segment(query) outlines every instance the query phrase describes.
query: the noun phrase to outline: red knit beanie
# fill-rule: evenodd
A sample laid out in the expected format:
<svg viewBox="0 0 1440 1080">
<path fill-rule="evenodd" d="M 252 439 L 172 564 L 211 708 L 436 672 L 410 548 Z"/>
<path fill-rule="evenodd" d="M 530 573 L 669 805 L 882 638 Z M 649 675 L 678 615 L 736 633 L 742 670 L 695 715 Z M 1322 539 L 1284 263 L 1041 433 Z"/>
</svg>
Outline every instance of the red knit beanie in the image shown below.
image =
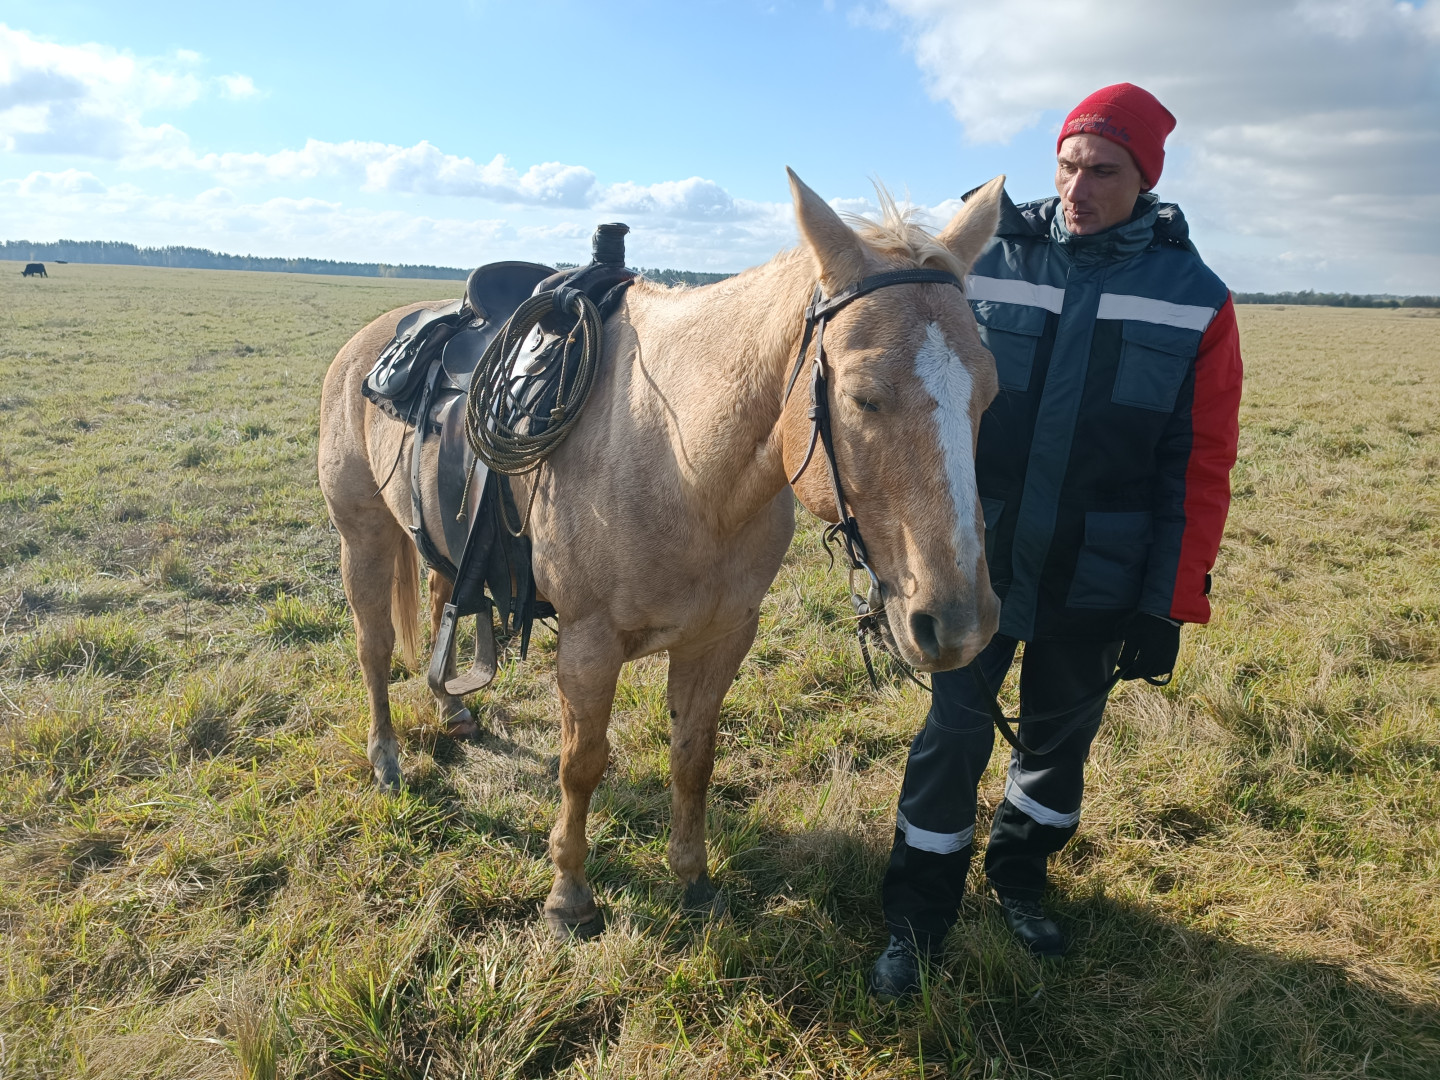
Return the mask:
<svg viewBox="0 0 1440 1080">
<path fill-rule="evenodd" d="M 1176 125 L 1175 117 L 1148 91 L 1129 83 L 1119 83 L 1102 88 L 1089 95 L 1070 112 L 1061 128 L 1056 147 L 1057 153 L 1066 138 L 1080 134 L 1096 134 L 1119 145 L 1129 152 L 1142 175 L 1147 190 L 1158 182 L 1164 163 L 1164 140 Z"/>
</svg>

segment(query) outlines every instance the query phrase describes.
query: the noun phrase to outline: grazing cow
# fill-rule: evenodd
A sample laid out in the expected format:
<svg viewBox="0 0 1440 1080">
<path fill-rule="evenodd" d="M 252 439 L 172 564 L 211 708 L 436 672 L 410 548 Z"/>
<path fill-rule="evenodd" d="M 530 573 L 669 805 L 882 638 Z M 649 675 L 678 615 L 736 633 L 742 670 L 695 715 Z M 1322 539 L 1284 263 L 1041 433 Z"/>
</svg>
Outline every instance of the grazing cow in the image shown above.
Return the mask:
<svg viewBox="0 0 1440 1080">
<path fill-rule="evenodd" d="M 44 277 L 48 276 L 45 267 L 43 263 L 28 263 L 22 271 L 22 276 L 28 277 L 35 276 L 40 276 Z"/>
</svg>

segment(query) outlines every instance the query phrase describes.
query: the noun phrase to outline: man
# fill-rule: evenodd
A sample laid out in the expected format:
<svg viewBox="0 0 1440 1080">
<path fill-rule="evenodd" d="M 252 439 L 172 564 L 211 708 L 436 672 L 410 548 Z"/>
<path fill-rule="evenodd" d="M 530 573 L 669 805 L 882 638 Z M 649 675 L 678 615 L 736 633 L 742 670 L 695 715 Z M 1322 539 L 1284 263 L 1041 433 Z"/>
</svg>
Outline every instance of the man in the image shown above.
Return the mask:
<svg viewBox="0 0 1440 1080">
<path fill-rule="evenodd" d="M 992 585 L 1003 602 L 998 634 L 969 668 L 934 674 L 932 710 L 910 749 L 882 900 L 892 940 L 871 971 L 870 989 L 883 999 L 904 996 L 919 987 L 919 969 L 954 923 L 972 857 L 978 783 L 990 757 L 995 735 L 984 687 L 999 689 L 1022 641 L 1019 741 L 1031 752 L 1012 752 L 1004 799 L 994 817 L 983 865 L 1012 934 L 1036 955 L 1059 956 L 1067 942 L 1041 906 L 1048 857 L 1074 836 L 1080 816 L 1084 761 L 1101 720 L 1112 675 L 1162 682 L 1174 669 L 1182 623 L 1208 622 L 1210 577 L 1229 505 L 1229 476 L 1236 454 L 1241 365 L 1233 304 L 1223 283 L 1201 262 L 1179 209 L 1150 194 L 1164 166 L 1164 142 L 1176 120 L 1149 92 L 1124 82 L 1098 90 L 1068 115 L 1057 140 L 1056 197 L 1016 206 L 1006 198 L 996 237 L 977 262 L 965 286 L 983 338 L 996 359 L 1001 391 L 981 422 L 976 467 Z"/>
</svg>

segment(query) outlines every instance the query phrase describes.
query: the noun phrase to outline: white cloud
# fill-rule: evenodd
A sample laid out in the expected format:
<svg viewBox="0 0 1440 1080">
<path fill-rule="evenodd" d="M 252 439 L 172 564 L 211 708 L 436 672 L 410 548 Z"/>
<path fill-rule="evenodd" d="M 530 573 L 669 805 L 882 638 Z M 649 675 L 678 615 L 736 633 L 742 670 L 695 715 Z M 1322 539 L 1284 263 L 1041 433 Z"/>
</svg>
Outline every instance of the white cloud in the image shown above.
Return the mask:
<svg viewBox="0 0 1440 1080">
<path fill-rule="evenodd" d="M 218 81 L 225 96 L 238 100 L 257 96 L 259 92 L 250 76 L 241 74 L 234 74 L 219 77 Z"/>
<path fill-rule="evenodd" d="M 1133 81 L 1155 92 L 1179 119 L 1160 193 L 1180 200 L 1193 220 L 1227 234 L 1266 238 L 1272 255 L 1364 271 L 1375 289 L 1440 291 L 1440 31 L 1440 5 L 1373 0 L 1225 0 L 1156 6 L 1145 0 L 891 0 L 890 7 L 908 21 L 908 40 L 933 96 L 948 103 L 970 141 L 1002 141 L 1065 112 L 1093 88 L 1119 81 Z"/>
<path fill-rule="evenodd" d="M 61 45 L 0 24 L 0 149 L 18 153 L 78 155 L 139 165 L 174 163 L 189 153 L 189 139 L 170 123 L 146 124 L 145 114 L 161 109 L 176 109 L 191 104 L 206 93 L 209 83 L 191 69 L 201 61 L 199 55 L 184 49 L 168 59 L 142 58 L 99 44 Z M 256 93 L 252 80 L 242 74 L 223 77 L 220 84 L 229 96 L 242 97 Z"/>
<path fill-rule="evenodd" d="M 86 173 L 56 173 L 0 183 L 0 237 L 39 240 L 78 235 L 88 239 L 121 239 L 144 245 L 186 244 L 237 253 L 456 266 L 462 267 L 505 258 L 581 261 L 588 256 L 589 238 L 596 224 L 595 208 L 572 209 L 547 205 L 521 208 L 505 217 L 418 214 L 401 209 L 378 209 L 349 205 L 337 199 L 282 197 L 249 200 L 227 187 L 215 187 L 189 198 L 153 195 L 130 183 L 101 187 Z M 646 215 L 627 240 L 631 264 L 698 270 L 734 270 L 766 260 L 795 239 L 789 208 L 778 206 L 738 219 L 717 222 Z"/>
<path fill-rule="evenodd" d="M 426 140 L 409 147 L 374 142 L 352 141 L 337 143 L 309 139 L 303 148 L 272 153 L 239 153 L 205 154 L 184 163 L 238 184 L 334 178 L 360 184 L 368 191 L 377 193 L 442 195 L 483 198 L 501 203 L 570 206 L 587 206 L 595 181 L 594 173 L 581 166 L 551 162 L 531 166 L 522 174 L 510 166 L 503 154 L 482 165 L 468 158 L 445 153 Z"/>
<path fill-rule="evenodd" d="M 373 142 L 351 141 L 338 144 L 310 138 L 302 149 L 273 152 L 207 154 L 189 159 L 186 164 L 238 185 L 322 179 L 348 181 L 371 193 L 433 195 L 480 199 L 504 205 L 581 209 L 700 222 L 737 221 L 769 217 L 775 205 L 734 199 L 719 183 L 697 176 L 645 185 L 627 181 L 605 185 L 585 166 L 553 162 L 532 165 L 522 172 L 511 166 L 502 153 L 482 165 L 467 157 L 446 153 L 426 140 L 409 147 Z"/>
<path fill-rule="evenodd" d="M 608 186 L 598 200 L 599 208 L 618 213 L 656 214 L 692 220 L 722 220 L 746 215 L 747 208 L 733 198 L 716 182 L 696 176 L 680 181 L 668 181 L 645 185 L 623 182 Z"/>
<path fill-rule="evenodd" d="M 0 182 L 0 190 L 14 196 L 23 197 L 46 195 L 69 195 L 102 193 L 106 190 L 105 186 L 94 174 L 71 169 L 58 172 L 34 171 L 23 179 Z"/>
</svg>

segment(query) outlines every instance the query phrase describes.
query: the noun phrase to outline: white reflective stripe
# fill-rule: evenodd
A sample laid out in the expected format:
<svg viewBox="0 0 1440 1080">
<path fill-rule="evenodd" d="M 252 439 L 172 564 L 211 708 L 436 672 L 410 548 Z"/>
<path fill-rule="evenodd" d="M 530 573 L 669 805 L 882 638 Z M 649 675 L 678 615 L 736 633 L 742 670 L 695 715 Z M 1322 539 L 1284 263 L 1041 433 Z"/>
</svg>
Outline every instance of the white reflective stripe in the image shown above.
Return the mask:
<svg viewBox="0 0 1440 1080">
<path fill-rule="evenodd" d="M 1134 320 L 1198 331 L 1205 331 L 1217 313 L 1216 309 L 1210 307 L 1178 304 L 1134 295 L 1103 293 L 1100 298 L 1097 319 L 1108 320 Z"/>
<path fill-rule="evenodd" d="M 897 827 L 904 833 L 906 844 L 910 847 L 939 854 L 947 854 L 957 852 L 970 845 L 973 839 L 974 831 L 973 825 L 957 833 L 939 833 L 919 828 L 909 823 L 902 813 L 897 811 Z"/>
<path fill-rule="evenodd" d="M 965 293 L 968 299 L 1003 302 L 1042 308 L 1056 314 L 1061 312 L 1065 293 L 1064 289 L 1016 279 L 1005 279 L 970 275 L 965 280 Z"/>
<path fill-rule="evenodd" d="M 1062 828 L 1072 827 L 1079 823 L 1080 809 L 1068 814 L 1061 814 L 1037 802 L 1024 792 L 1012 775 L 1006 785 L 1004 797 L 1009 802 L 1039 824 Z"/>
</svg>

